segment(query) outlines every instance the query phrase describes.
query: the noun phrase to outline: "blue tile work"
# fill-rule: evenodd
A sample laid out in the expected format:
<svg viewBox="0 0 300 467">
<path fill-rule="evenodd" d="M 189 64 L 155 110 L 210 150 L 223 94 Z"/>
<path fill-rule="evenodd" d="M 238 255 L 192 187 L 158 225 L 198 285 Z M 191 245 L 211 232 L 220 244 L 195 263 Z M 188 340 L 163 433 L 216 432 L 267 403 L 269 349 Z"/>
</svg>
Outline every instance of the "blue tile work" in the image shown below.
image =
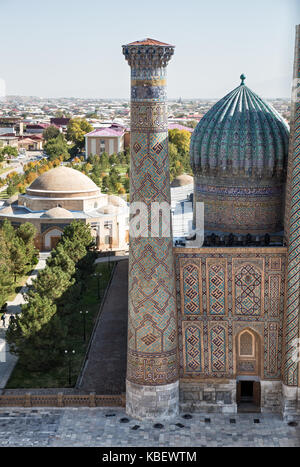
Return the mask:
<svg viewBox="0 0 300 467">
<path fill-rule="evenodd" d="M 228 174 L 263 177 L 267 175 L 274 177 L 274 171 L 278 174 L 285 171 L 288 147 L 289 130 L 284 120 L 273 107 L 264 101 L 245 85 L 241 84 L 212 107 L 199 122 L 192 135 L 191 142 L 191 161 L 193 168 L 208 175 L 216 172 L 220 175 Z"/>
<path fill-rule="evenodd" d="M 184 329 L 185 335 L 185 367 L 187 372 L 196 373 L 201 373 L 202 369 L 202 361 L 203 357 L 202 352 L 202 334 L 201 329 L 197 323 L 195 324 L 191 323 Z"/>
<path fill-rule="evenodd" d="M 243 83 L 212 107 L 199 122 L 192 135 L 190 149 L 191 163 L 195 176 L 195 200 L 205 203 L 205 229 L 225 232 L 246 233 L 254 233 L 278 232 L 282 230 L 283 222 L 283 194 L 287 163 L 289 129 L 285 122 L 273 107 L 264 101 Z"/>
<path fill-rule="evenodd" d="M 155 386 L 172 383 L 178 380 L 175 280 L 171 233 L 168 237 L 148 237 L 130 238 L 129 269 L 129 313 L 127 379 L 132 383 Z M 154 44 L 152 40 L 142 44 L 130 44 L 123 47 L 123 52 L 131 68 L 131 149 L 130 202 L 144 202 L 147 207 L 149 220 L 152 202 L 166 202 L 170 205 L 170 191 L 168 145 L 168 132 L 166 94 L 166 66 L 174 51 L 174 46 Z M 149 221 L 142 228 L 144 233 L 151 233 Z"/>
<path fill-rule="evenodd" d="M 289 228 L 288 233 L 288 243 L 289 247 L 288 256 L 287 279 L 286 305 L 285 338 L 285 357 L 284 378 L 285 384 L 292 386 L 299 386 L 299 365 L 293 357 L 295 350 L 295 339 L 299 338 L 300 288 L 300 279 L 299 275 L 300 261 L 300 237 L 299 233 L 300 227 L 300 128 L 300 26 L 297 26 L 296 41 L 296 53 L 294 81 L 296 90 L 294 100 L 292 104 L 292 116 L 293 114 L 291 145 L 290 174 L 288 192 L 288 209 L 289 215 L 288 224 Z"/>
<path fill-rule="evenodd" d="M 180 365 L 180 378 L 187 378 L 212 378 L 210 377 L 234 379 L 237 372 L 236 347 L 239 335 L 247 329 L 254 333 L 260 342 L 263 355 L 255 355 L 258 360 L 255 373 L 265 380 L 281 380 L 284 309 L 285 275 L 287 249 L 283 247 L 275 248 L 205 248 L 198 249 L 175 248 L 175 262 L 178 320 L 178 326 Z M 242 362 L 243 367 L 254 363 L 247 360 Z"/>
</svg>

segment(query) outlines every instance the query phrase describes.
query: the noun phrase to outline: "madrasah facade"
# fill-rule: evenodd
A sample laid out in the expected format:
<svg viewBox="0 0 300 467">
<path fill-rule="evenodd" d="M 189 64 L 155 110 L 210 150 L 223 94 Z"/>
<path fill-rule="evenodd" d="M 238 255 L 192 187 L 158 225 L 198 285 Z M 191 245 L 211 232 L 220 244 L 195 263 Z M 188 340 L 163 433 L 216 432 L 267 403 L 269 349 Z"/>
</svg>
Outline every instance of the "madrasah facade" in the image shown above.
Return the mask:
<svg viewBox="0 0 300 467">
<path fill-rule="evenodd" d="M 278 113 L 245 84 L 245 76 L 241 75 L 241 84 L 217 103 L 199 122 L 191 138 L 190 154 L 194 177 L 194 201 L 204 203 L 204 244 L 200 247 L 191 241 L 187 247 L 173 248 L 172 236 L 130 236 L 129 259 L 129 293 L 126 399 L 127 413 L 139 419 L 175 416 L 179 410 L 232 413 L 246 411 L 279 412 L 286 420 L 300 416 L 300 374 L 297 344 L 299 338 L 300 178 L 300 105 L 299 101 L 300 45 L 300 26 L 297 26 L 292 111 L 290 129 Z M 123 45 L 123 53 L 131 69 L 131 145 L 130 202 L 143 202 L 150 212 L 152 202 L 170 202 L 167 107 L 166 100 L 166 72 L 168 63 L 174 53 L 174 46 L 150 39 Z M 146 222 L 141 229 L 149 233 L 152 227 Z"/>
</svg>

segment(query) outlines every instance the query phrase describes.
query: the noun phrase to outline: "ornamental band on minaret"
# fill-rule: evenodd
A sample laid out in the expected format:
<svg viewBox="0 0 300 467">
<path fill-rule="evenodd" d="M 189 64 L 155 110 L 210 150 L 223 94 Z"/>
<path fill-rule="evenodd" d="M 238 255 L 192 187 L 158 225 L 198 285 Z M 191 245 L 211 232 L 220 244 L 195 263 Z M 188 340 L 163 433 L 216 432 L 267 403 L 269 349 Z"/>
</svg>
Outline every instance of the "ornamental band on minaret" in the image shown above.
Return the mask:
<svg viewBox="0 0 300 467">
<path fill-rule="evenodd" d="M 286 386 L 293 386 L 297 392 L 297 386 L 300 386 L 299 371 L 299 363 L 295 357 L 295 348 L 297 348 L 297 339 L 299 339 L 300 280 L 299 276 L 300 254 L 300 145 L 300 26 L 296 26 L 296 33 L 295 58 L 293 89 L 290 148 L 286 200 L 286 207 L 285 230 L 288 249 L 287 278 L 285 318 L 285 362 L 283 374 L 283 381 Z M 287 390 L 287 400 L 291 395 L 291 390 Z"/>
<path fill-rule="evenodd" d="M 174 52 L 174 46 L 150 39 L 146 39 L 123 46 L 123 53 L 131 68 L 131 158 L 130 181 L 130 204 L 140 202 L 147 206 L 148 218 L 140 228 L 140 236 L 130 236 L 129 262 L 129 303 L 127 381 L 126 399 L 127 413 L 138 418 L 174 415 L 178 410 L 177 327 L 173 253 L 172 248 L 172 230 L 164 237 L 161 232 L 158 236 L 151 235 L 151 204 L 167 202 L 170 207 L 170 191 L 168 145 L 168 129 L 166 95 L 166 67 Z"/>
</svg>

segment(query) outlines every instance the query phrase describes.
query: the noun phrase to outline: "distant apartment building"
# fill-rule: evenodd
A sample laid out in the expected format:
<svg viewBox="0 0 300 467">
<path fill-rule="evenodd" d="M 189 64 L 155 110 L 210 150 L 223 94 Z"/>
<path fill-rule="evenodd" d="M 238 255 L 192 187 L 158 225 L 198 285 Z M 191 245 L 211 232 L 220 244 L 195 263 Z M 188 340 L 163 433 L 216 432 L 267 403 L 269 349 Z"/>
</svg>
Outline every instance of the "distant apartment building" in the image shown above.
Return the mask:
<svg viewBox="0 0 300 467">
<path fill-rule="evenodd" d="M 23 133 L 23 122 L 21 118 L 15 117 L 0 117 L 0 136 L 3 135 L 11 135 L 9 136 L 16 135 L 22 135 Z"/>
<path fill-rule="evenodd" d="M 7 146 L 15 147 L 18 148 L 18 136 L 16 136 L 12 133 L 1 134 L 0 132 L 0 148 Z"/>
<path fill-rule="evenodd" d="M 40 134 L 31 134 L 29 138 L 29 136 L 22 136 L 18 138 L 18 149 L 25 149 L 30 151 L 41 150 L 43 149 L 43 136 Z"/>
<path fill-rule="evenodd" d="M 67 131 L 67 127 L 70 120 L 70 118 L 60 117 L 62 118 L 56 117 L 52 117 L 54 118 L 50 118 L 50 121 L 51 125 L 54 125 L 58 127 L 62 132 L 66 132 Z"/>
<path fill-rule="evenodd" d="M 45 129 L 49 127 L 49 124 L 45 123 L 38 123 L 34 124 L 26 124 L 26 134 L 42 134 Z"/>
<path fill-rule="evenodd" d="M 89 133 L 85 135 L 85 150 L 86 158 L 91 155 L 100 155 L 105 152 L 109 155 L 116 154 L 125 150 L 125 146 L 124 142 L 125 138 L 126 128 L 119 124 L 113 124 L 109 127 L 96 129 Z"/>
</svg>

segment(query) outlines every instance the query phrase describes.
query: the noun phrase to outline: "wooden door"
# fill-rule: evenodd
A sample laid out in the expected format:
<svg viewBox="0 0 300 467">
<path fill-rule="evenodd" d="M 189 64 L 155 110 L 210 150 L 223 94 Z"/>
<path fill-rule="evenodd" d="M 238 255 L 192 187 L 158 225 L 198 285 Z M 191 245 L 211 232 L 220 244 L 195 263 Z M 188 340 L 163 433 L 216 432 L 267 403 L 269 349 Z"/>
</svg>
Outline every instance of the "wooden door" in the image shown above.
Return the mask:
<svg viewBox="0 0 300 467">
<path fill-rule="evenodd" d="M 57 244 L 59 241 L 61 237 L 59 236 L 52 236 L 51 239 L 51 250 L 55 248 L 56 248 Z"/>
<path fill-rule="evenodd" d="M 253 402 L 256 406 L 260 407 L 261 403 L 261 387 L 260 382 L 253 381 Z"/>
</svg>

